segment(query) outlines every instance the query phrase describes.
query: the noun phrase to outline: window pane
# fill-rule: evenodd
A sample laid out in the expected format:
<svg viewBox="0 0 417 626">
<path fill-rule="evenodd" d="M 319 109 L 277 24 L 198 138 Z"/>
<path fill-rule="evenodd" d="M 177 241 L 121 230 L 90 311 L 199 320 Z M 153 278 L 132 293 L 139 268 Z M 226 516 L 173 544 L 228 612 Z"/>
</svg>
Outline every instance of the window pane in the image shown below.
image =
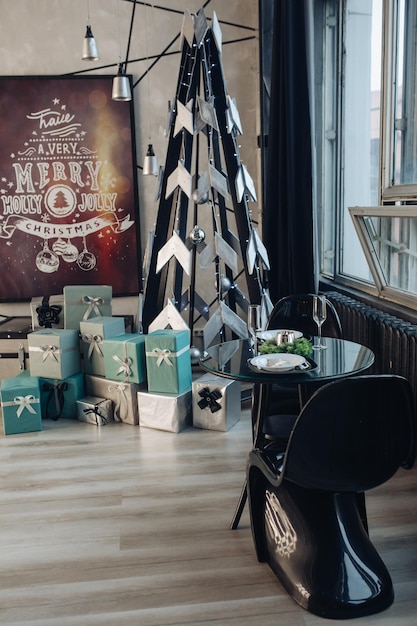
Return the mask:
<svg viewBox="0 0 417 626">
<path fill-rule="evenodd" d="M 354 207 L 350 209 L 359 238 L 362 243 L 375 279 L 376 283 L 381 291 L 391 290 L 400 291 L 407 294 L 417 295 L 417 206 L 395 206 L 387 207 Z"/>
<path fill-rule="evenodd" d="M 341 187 L 343 191 L 342 203 L 343 211 L 341 273 L 371 282 L 371 275 L 347 208 L 351 206 L 369 206 L 378 204 L 380 129 L 381 61 L 383 0 L 347 0 L 346 8 L 344 42 L 345 46 L 344 77 L 343 136 L 344 140 L 342 157 L 343 163 Z"/>
<path fill-rule="evenodd" d="M 417 3 L 413 0 L 397 0 L 397 20 L 395 46 L 396 57 L 395 64 L 394 89 L 395 114 L 394 137 L 394 166 L 393 181 L 395 185 L 417 183 L 417 164 L 415 156 L 417 152 L 417 140 L 416 105 L 417 90 L 416 71 L 416 49 Z"/>
</svg>

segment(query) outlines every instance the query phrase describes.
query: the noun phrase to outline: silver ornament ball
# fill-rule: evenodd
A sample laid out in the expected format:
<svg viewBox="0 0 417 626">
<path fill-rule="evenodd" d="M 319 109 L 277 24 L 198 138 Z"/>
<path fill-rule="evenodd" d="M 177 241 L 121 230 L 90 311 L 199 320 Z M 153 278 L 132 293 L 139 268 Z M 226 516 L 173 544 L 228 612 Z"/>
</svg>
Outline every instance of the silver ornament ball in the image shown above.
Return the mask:
<svg viewBox="0 0 417 626">
<path fill-rule="evenodd" d="M 196 364 L 198 363 L 201 356 L 201 352 L 200 351 L 197 347 L 193 346 L 191 346 L 190 349 L 190 354 L 191 362 L 192 364 Z"/>
<path fill-rule="evenodd" d="M 208 202 L 209 198 L 209 194 L 208 190 L 201 192 L 197 189 L 195 189 L 192 193 L 192 200 L 197 204 L 204 204 Z"/>
<path fill-rule="evenodd" d="M 198 225 L 194 226 L 189 236 L 190 239 L 193 244 L 196 245 L 204 241 L 205 237 L 205 233 L 203 229 L 201 229 Z"/>
<path fill-rule="evenodd" d="M 220 281 L 220 288 L 222 293 L 228 292 L 230 289 L 232 285 L 232 284 L 229 278 L 225 276 L 221 276 Z"/>
</svg>

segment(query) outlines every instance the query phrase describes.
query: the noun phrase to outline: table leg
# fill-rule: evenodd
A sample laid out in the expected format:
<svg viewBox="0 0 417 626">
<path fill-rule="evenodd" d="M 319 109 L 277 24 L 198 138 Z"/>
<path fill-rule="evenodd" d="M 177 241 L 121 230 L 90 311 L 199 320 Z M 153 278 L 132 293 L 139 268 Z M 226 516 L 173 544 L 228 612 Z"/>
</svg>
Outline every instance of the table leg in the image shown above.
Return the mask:
<svg viewBox="0 0 417 626">
<path fill-rule="evenodd" d="M 259 447 L 263 436 L 263 412 L 264 406 L 267 401 L 267 385 L 255 383 L 252 390 L 252 406 L 251 411 L 252 421 L 253 447 Z M 247 500 L 247 483 L 245 479 L 240 496 L 230 528 L 233 530 L 237 529 Z"/>
</svg>

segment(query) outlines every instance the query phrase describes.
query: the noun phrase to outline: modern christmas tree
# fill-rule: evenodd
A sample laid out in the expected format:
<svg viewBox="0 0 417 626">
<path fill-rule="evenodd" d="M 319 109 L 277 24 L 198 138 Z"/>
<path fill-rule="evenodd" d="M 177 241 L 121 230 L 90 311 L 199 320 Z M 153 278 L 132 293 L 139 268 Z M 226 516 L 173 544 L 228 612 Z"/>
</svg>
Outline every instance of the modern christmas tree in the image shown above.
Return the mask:
<svg viewBox="0 0 417 626">
<path fill-rule="evenodd" d="M 272 307 L 264 284 L 269 266 L 268 257 L 257 230 L 252 223 L 249 201 L 257 201 L 254 184 L 245 166 L 240 160 L 237 137 L 242 131 L 236 103 L 227 93 L 222 62 L 222 33 L 215 13 L 210 27 L 204 13 L 201 9 L 196 16 L 185 12 L 182 33 L 182 53 L 175 100 L 170 108 L 169 137 L 165 167 L 161 172 L 159 182 L 159 206 L 155 229 L 144 267 L 144 290 L 141 322 L 144 332 L 157 328 L 188 326 L 192 334 L 198 328 L 202 329 L 205 347 L 216 341 L 247 336 L 246 315 L 249 302 L 263 305 L 264 318 Z"/>
</svg>

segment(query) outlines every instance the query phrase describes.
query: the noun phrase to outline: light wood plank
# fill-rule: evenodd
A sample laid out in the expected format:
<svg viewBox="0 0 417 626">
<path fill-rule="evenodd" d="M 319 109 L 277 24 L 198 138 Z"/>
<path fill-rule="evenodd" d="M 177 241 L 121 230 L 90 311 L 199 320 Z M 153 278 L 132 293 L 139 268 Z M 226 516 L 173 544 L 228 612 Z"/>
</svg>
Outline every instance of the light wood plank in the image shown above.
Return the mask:
<svg viewBox="0 0 417 626">
<path fill-rule="evenodd" d="M 270 625 L 299 626 L 329 624 L 294 605 L 267 566 L 256 562 L 247 508 L 237 531 L 228 530 L 242 484 L 250 442 L 250 415 L 246 404 L 240 421 L 227 433 L 193 429 L 176 434 L 113 423 L 100 428 L 74 420 L 44 421 L 43 432 L 1 437 L 0 546 L 0 606 L 2 626 L 107 626 L 218 625 L 223 626 Z M 401 472 L 388 483 L 370 493 L 367 499 L 372 540 L 392 572 L 397 601 L 386 612 L 355 621 L 355 626 L 415 626 L 417 619 L 416 581 L 417 573 L 416 470 Z"/>
</svg>

